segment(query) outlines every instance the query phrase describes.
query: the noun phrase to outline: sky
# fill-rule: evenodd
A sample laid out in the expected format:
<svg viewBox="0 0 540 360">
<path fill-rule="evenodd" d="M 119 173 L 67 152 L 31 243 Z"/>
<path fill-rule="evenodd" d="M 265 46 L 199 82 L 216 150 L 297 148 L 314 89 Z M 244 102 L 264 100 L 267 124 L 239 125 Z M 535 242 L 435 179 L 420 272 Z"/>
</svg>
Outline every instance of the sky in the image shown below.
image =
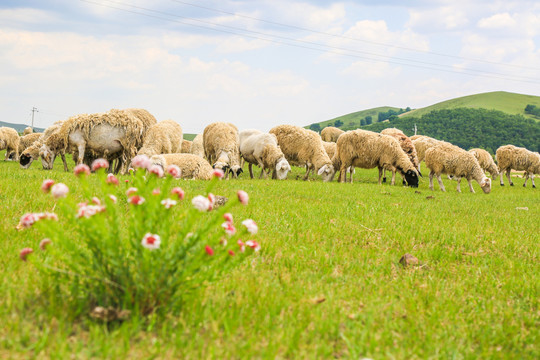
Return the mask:
<svg viewBox="0 0 540 360">
<path fill-rule="evenodd" d="M 0 121 L 30 124 L 34 106 L 34 126 L 43 128 L 75 114 L 102 112 L 115 108 L 144 107 L 159 120 L 171 119 L 177 121 L 186 133 L 201 133 L 206 125 L 218 121 L 231 122 L 241 129 L 254 128 L 266 131 L 279 124 L 307 125 L 361 110 L 382 106 L 419 108 L 452 98 L 483 92 L 506 91 L 540 96 L 540 3 L 536 0 L 362 0 L 358 1 L 274 0 L 252 1 L 212 0 L 3 0 L 0 4 Z"/>
</svg>

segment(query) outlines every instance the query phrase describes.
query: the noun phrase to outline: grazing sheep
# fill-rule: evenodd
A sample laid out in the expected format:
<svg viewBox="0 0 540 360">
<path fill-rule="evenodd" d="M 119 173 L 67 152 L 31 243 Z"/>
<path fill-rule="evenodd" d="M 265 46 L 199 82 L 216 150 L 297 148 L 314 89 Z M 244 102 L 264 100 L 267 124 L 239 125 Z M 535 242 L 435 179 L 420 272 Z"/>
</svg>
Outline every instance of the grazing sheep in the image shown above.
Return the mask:
<svg viewBox="0 0 540 360">
<path fill-rule="evenodd" d="M 32 162 L 40 157 L 40 150 L 46 139 L 53 133 L 62 125 L 63 121 L 57 121 L 47 128 L 37 141 L 36 141 L 22 152 L 20 156 L 20 167 L 24 169 L 29 168 Z"/>
<path fill-rule="evenodd" d="M 183 139 L 181 149 L 181 153 L 191 153 L 192 143 L 193 142 L 185 139 Z"/>
<path fill-rule="evenodd" d="M 335 142 L 331 142 L 323 141 L 323 145 L 326 152 L 329 157 L 332 161 L 337 160 L 334 156 L 337 149 L 337 145 Z M 353 180 L 353 175 L 355 171 L 353 167 L 348 167 L 346 171 L 346 173 L 350 175 L 350 177 L 349 181 L 352 182 Z M 335 163 L 333 162 L 334 169 L 338 170 L 339 166 L 339 163 Z M 347 178 L 344 180 L 347 181 Z"/>
<path fill-rule="evenodd" d="M 131 115 L 142 122 L 143 126 L 141 135 L 143 140 L 145 138 L 146 132 L 149 128 L 157 123 L 157 121 L 155 117 L 146 110 L 145 109 L 137 108 L 130 108 L 122 110 L 121 111 L 129 113 Z M 115 109 L 111 110 L 112 111 Z"/>
<path fill-rule="evenodd" d="M 487 178 L 478 161 L 473 154 L 448 143 L 442 143 L 426 150 L 425 157 L 426 166 L 430 169 L 430 189 L 433 190 L 433 176 L 436 176 L 441 190 L 445 192 L 445 188 L 442 182 L 441 175 L 443 173 L 453 176 L 457 181 L 457 191 L 461 193 L 460 186 L 460 182 L 462 177 L 466 178 L 468 182 L 470 191 L 474 193 L 472 182 L 473 179 L 478 182 L 485 194 L 491 192 L 491 179 Z"/>
<path fill-rule="evenodd" d="M 204 129 L 203 136 L 203 142 L 204 152 L 208 161 L 212 164 L 213 168 L 217 168 L 222 170 L 226 173 L 228 179 L 230 172 L 235 179 L 243 171 L 240 165 L 239 138 L 238 130 L 236 126 L 229 123 L 217 122 L 209 125 Z"/>
<path fill-rule="evenodd" d="M 155 155 L 150 158 L 151 162 L 162 167 L 164 171 L 166 170 L 169 165 L 175 165 L 179 167 L 181 171 L 181 178 L 187 179 L 208 180 L 212 179 L 214 170 L 210 164 L 205 159 L 193 154 L 178 153 L 174 154 L 167 154 Z"/>
<path fill-rule="evenodd" d="M 182 149 L 183 132 L 181 126 L 176 122 L 172 120 L 165 120 L 153 125 L 147 130 L 142 147 L 138 150 L 137 155 L 145 155 L 149 157 L 154 155 L 176 153 L 180 153 Z"/>
<path fill-rule="evenodd" d="M 136 149 L 142 145 L 142 135 L 145 131 L 145 124 L 133 115 L 133 110 L 128 111 L 113 109 L 105 113 L 85 114 L 74 116 L 65 121 L 60 128 L 47 139 L 41 149 L 42 162 L 45 169 L 52 169 L 54 158 L 58 152 L 62 157 L 65 152 L 78 153 L 76 164 L 84 163 L 86 158 L 104 158 L 110 161 L 118 159 L 117 170 L 124 174 L 127 170 L 128 159 L 135 157 Z M 64 168 L 67 172 L 67 165 L 64 161 Z"/>
<path fill-rule="evenodd" d="M 11 152 L 15 152 L 14 160 L 17 161 L 19 160 L 19 147 L 20 139 L 19 135 L 15 129 L 8 127 L 0 127 L 0 150 L 6 149 L 5 157 L 4 161 L 7 161 Z"/>
<path fill-rule="evenodd" d="M 426 150 L 442 142 L 445 143 L 449 144 L 449 143 L 435 139 L 430 137 L 420 135 L 418 136 L 417 134 L 417 136 L 412 142 L 416 150 L 419 164 L 418 168 L 420 171 L 420 164 L 425 158 L 425 154 Z"/>
<path fill-rule="evenodd" d="M 423 136 L 424 135 L 414 135 L 410 137 L 410 140 L 413 141 Z"/>
<path fill-rule="evenodd" d="M 192 143 L 191 150 L 191 154 L 193 154 L 199 156 L 203 158 L 206 158 L 204 150 L 203 139 L 203 135 L 201 134 L 197 134 L 193 140 Z"/>
<path fill-rule="evenodd" d="M 396 169 L 403 175 L 406 180 L 408 185 L 412 187 L 418 187 L 418 172 L 395 138 L 378 133 L 357 129 L 359 130 L 349 131 L 339 137 L 337 144 L 337 150 L 334 156 L 334 162 L 340 164 L 340 169 L 339 182 L 345 182 L 346 178 L 346 168 L 351 166 L 369 169 L 377 167 L 379 171 L 379 185 L 381 184 L 382 172 L 383 169 L 393 170 Z M 396 179 L 392 178 L 391 185 L 394 185 Z"/>
<path fill-rule="evenodd" d="M 240 152 L 243 159 L 249 163 L 250 178 L 254 178 L 253 174 L 252 165 L 257 165 L 262 168 L 259 178 L 267 177 L 266 170 L 272 170 L 272 178 L 281 180 L 286 178 L 291 168 L 284 155 L 278 146 L 276 137 L 273 134 L 263 133 L 258 130 L 245 130 L 239 133 L 240 145 Z"/>
<path fill-rule="evenodd" d="M 503 174 L 505 171 L 509 182 L 512 187 L 513 185 L 510 175 L 511 170 L 525 171 L 525 181 L 523 186 L 525 187 L 528 178 L 531 177 L 533 189 L 535 188 L 534 179 L 534 174 L 540 174 L 540 157 L 538 154 L 523 148 L 510 145 L 506 145 L 498 148 L 496 152 L 496 156 L 500 170 L 500 185 L 504 187 L 503 178 Z"/>
<path fill-rule="evenodd" d="M 335 171 L 332 161 L 328 156 L 324 148 L 321 137 L 315 132 L 297 126 L 289 125 L 280 125 L 271 129 L 270 133 L 275 135 L 279 145 L 289 164 L 302 167 L 305 166 L 307 170 L 303 180 L 307 180 L 309 173 L 312 168 L 317 171 L 317 174 L 322 177 L 323 181 L 331 181 L 334 175 Z"/>
<path fill-rule="evenodd" d="M 421 177 L 420 168 L 420 163 L 415 147 L 410 138 L 405 135 L 401 130 L 394 128 L 388 128 L 381 131 L 381 134 L 388 135 L 393 137 L 397 139 L 400 145 L 403 150 L 407 155 L 416 169 Z M 383 176 L 383 182 L 386 182 L 386 169 L 384 169 Z M 395 171 L 393 171 L 392 177 L 395 178 Z M 403 183 L 405 186 L 405 179 L 403 179 Z"/>
<path fill-rule="evenodd" d="M 23 136 L 30 134 L 34 133 L 33 132 L 33 128 L 31 127 L 26 127 L 23 132 Z"/>
<path fill-rule="evenodd" d="M 489 172 L 493 180 L 497 177 L 499 173 L 499 169 L 495 163 L 491 155 L 484 149 L 475 148 L 469 150 L 476 158 L 484 172 Z"/>
<path fill-rule="evenodd" d="M 330 127 L 326 127 L 322 130 L 320 135 L 323 141 L 332 142 L 336 142 L 340 135 L 344 133 L 344 131 L 336 127 L 328 126 Z"/>
</svg>

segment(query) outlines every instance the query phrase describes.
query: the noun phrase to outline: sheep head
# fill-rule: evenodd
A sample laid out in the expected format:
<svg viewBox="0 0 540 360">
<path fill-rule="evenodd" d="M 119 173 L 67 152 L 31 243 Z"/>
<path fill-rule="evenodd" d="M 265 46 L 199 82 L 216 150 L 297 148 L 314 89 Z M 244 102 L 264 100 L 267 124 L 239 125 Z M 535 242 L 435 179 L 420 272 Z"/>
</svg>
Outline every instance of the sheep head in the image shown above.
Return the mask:
<svg viewBox="0 0 540 360">
<path fill-rule="evenodd" d="M 276 169 L 276 178 L 280 180 L 286 179 L 288 173 L 291 169 L 290 165 L 289 164 L 285 158 L 281 158 L 276 164 L 275 171 Z"/>
<path fill-rule="evenodd" d="M 318 171 L 318 175 L 321 176 L 324 182 L 328 182 L 332 180 L 335 173 L 335 169 L 334 169 L 333 165 L 329 164 L 324 164 Z"/>
<path fill-rule="evenodd" d="M 488 179 L 490 178 L 484 176 L 481 181 L 480 184 L 481 187 L 484 193 L 488 194 L 491 190 L 491 179 Z"/>
<path fill-rule="evenodd" d="M 21 169 L 22 168 L 25 169 L 29 168 L 34 159 L 31 154 L 32 153 L 28 152 L 25 150 L 20 156 L 19 160 Z"/>
<path fill-rule="evenodd" d="M 233 176 L 234 178 L 238 178 L 238 177 L 242 172 L 243 174 L 243 170 L 239 165 L 235 165 L 230 168 L 229 167 L 229 171 Z"/>
<path fill-rule="evenodd" d="M 416 170 L 407 170 L 406 172 L 402 173 L 405 178 L 407 183 L 410 187 L 417 188 L 418 186 L 419 181 L 418 174 Z"/>
<path fill-rule="evenodd" d="M 39 154 L 41 158 L 43 169 L 47 170 L 51 170 L 53 167 L 53 165 L 56 155 L 48 145 L 44 144 L 40 149 Z"/>
</svg>

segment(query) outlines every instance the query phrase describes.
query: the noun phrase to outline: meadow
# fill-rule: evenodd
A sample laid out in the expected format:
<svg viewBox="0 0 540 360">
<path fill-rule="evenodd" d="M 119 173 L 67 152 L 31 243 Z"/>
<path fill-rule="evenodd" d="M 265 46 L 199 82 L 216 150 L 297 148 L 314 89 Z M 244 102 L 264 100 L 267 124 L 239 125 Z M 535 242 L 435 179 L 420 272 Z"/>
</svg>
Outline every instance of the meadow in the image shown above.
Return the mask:
<svg viewBox="0 0 540 360">
<path fill-rule="evenodd" d="M 465 182 L 459 195 L 454 181 L 444 180 L 448 192 L 430 191 L 426 171 L 418 189 L 377 184 L 377 170 L 356 170 L 354 184 L 324 183 L 319 179 L 300 180 L 301 169 L 295 168 L 286 181 L 248 179 L 247 170 L 239 180 L 219 181 L 214 194 L 233 197 L 239 188 L 250 194 L 250 206 L 235 209 L 235 216 L 254 219 L 259 225 L 258 237 L 262 250 L 217 281 L 195 294 L 180 315 L 133 317 L 121 323 L 106 324 L 87 317 L 71 319 L 69 315 L 58 316 L 62 309 L 46 308 L 36 287 L 37 273 L 33 267 L 19 259 L 19 250 L 40 241 L 34 229 L 19 232 L 15 228 L 24 212 L 50 210 L 50 202 L 39 189 L 45 177 L 64 182 L 76 193 L 79 180 L 71 173 L 64 173 L 58 158 L 53 171 L 44 171 L 37 162 L 27 170 L 21 170 L 17 163 L 0 161 L 0 267 L 3 275 L 0 281 L 0 358 L 125 358 L 190 359 L 213 358 L 288 358 L 455 359 L 491 358 L 534 359 L 540 358 L 540 260 L 540 189 L 522 188 L 523 179 L 514 178 L 515 186 L 500 187 L 495 180 L 491 194 L 485 195 L 475 182 L 476 195 L 469 193 Z M 205 191 L 205 182 L 178 180 L 186 194 L 185 206 L 190 206 L 190 198 Z M 407 252 L 420 259 L 418 266 L 403 267 L 398 261 Z"/>
</svg>

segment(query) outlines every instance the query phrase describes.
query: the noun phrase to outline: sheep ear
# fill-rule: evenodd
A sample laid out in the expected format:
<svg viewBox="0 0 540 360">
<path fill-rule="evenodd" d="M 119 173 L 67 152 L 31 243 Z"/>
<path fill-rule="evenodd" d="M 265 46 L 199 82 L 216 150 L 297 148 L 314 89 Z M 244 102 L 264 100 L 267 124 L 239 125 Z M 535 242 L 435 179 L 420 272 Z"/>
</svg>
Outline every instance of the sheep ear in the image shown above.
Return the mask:
<svg viewBox="0 0 540 360">
<path fill-rule="evenodd" d="M 327 165 L 322 166 L 319 170 L 318 173 L 319 177 L 320 176 L 324 173 L 327 167 Z"/>
<path fill-rule="evenodd" d="M 417 170 L 418 175 L 423 178 L 423 176 L 419 170 Z"/>
<path fill-rule="evenodd" d="M 213 166 L 212 164 L 212 168 L 215 169 L 215 163 Z"/>
</svg>

